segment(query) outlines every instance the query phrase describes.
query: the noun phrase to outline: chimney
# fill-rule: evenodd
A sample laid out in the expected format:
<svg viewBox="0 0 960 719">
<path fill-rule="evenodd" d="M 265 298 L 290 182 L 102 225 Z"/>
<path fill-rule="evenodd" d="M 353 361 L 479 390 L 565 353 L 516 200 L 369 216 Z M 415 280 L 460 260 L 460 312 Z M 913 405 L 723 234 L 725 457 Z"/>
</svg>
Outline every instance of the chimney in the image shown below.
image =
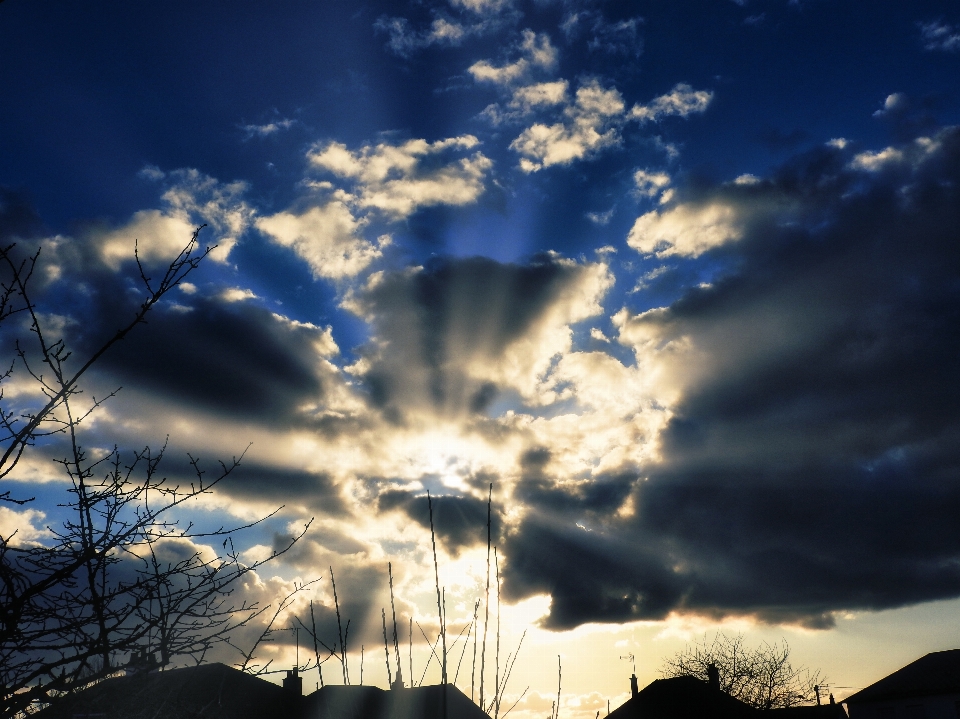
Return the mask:
<svg viewBox="0 0 960 719">
<path fill-rule="evenodd" d="M 393 690 L 399 689 L 403 689 L 404 685 L 402 677 L 402 669 L 398 666 L 397 673 L 392 684 L 390 688 Z"/>
<path fill-rule="evenodd" d="M 638 685 L 638 680 L 635 674 L 630 676 L 630 681 L 631 691 L 632 697 L 637 697 L 639 692 Z"/>
<path fill-rule="evenodd" d="M 302 677 L 299 676 L 297 667 L 295 667 L 291 670 L 288 670 L 284 679 L 283 680 L 283 688 L 288 697 L 302 697 Z"/>
<path fill-rule="evenodd" d="M 721 688 L 719 671 L 715 664 L 712 663 L 707 666 L 707 673 L 710 687 L 715 690 L 720 691 Z"/>
</svg>

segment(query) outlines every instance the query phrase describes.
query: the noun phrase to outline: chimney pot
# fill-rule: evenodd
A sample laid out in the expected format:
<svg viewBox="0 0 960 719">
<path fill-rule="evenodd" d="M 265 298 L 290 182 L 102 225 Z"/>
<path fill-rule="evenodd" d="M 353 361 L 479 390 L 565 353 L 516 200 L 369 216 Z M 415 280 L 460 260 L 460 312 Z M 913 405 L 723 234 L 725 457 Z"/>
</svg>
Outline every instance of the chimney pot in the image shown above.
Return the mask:
<svg viewBox="0 0 960 719">
<path fill-rule="evenodd" d="M 290 695 L 298 697 L 302 696 L 302 679 L 299 675 L 297 666 L 290 670 L 288 670 L 283 681 L 283 689 Z"/>
<path fill-rule="evenodd" d="M 719 671 L 715 664 L 712 663 L 707 666 L 707 671 L 710 687 L 718 691 L 721 689 Z"/>
</svg>

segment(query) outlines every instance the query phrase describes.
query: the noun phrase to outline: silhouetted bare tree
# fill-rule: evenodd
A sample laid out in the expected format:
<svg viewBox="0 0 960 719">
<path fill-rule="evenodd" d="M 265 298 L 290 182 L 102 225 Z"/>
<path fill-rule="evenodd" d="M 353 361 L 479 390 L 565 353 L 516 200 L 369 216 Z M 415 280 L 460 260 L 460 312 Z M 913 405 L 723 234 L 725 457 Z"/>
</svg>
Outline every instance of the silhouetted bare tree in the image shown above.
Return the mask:
<svg viewBox="0 0 960 719">
<path fill-rule="evenodd" d="M 814 687 L 825 682 L 819 671 L 802 667 L 794 668 L 790 661 L 790 649 L 786 640 L 772 644 L 764 643 L 755 648 L 748 647 L 742 634 L 731 636 L 718 631 L 712 638 L 706 636 L 663 662 L 659 673 L 664 677 L 693 676 L 709 682 L 708 666 L 713 665 L 718 669 L 721 689 L 728 694 L 759 709 L 781 708 L 813 703 L 816 699 Z"/>
<path fill-rule="evenodd" d="M 213 248 L 198 249 L 199 227 L 189 242 L 154 281 L 135 252 L 144 299 L 128 321 L 86 358 L 74 359 L 63 338 L 49 338 L 40 312 L 31 297 L 30 286 L 40 252 L 18 261 L 13 245 L 0 249 L 0 325 L 17 316 L 24 317 L 32 336 L 32 346 L 16 343 L 14 355 L 0 382 L 19 372 L 43 398 L 33 410 L 14 409 L 0 394 L 0 479 L 11 476 L 28 450 L 47 438 L 65 438 L 65 455 L 58 460 L 68 482 L 68 495 L 59 506 L 67 517 L 40 542 L 0 535 L 0 718 L 21 716 L 116 673 L 129 654 L 128 667 L 149 668 L 187 661 L 199 663 L 217 644 L 231 644 L 233 635 L 271 607 L 231 597 L 243 578 L 287 550 L 303 533 L 258 562 L 243 563 L 233 545 L 233 535 L 252 524 L 205 530 L 178 523 L 177 512 L 210 491 L 240 465 L 237 456 L 208 473 L 197 459 L 190 457 L 191 473 L 182 483 L 170 482 L 159 472 L 166 445 L 156 452 L 147 447 L 125 460 L 117 449 L 100 456 L 86 452 L 80 441 L 79 428 L 107 398 L 92 398 L 80 408 L 81 379 L 112 347 L 136 327 L 168 292 L 180 284 Z M 0 502 L 21 506 L 33 500 L 4 487 Z M 247 665 L 252 653 L 241 652 Z"/>
</svg>

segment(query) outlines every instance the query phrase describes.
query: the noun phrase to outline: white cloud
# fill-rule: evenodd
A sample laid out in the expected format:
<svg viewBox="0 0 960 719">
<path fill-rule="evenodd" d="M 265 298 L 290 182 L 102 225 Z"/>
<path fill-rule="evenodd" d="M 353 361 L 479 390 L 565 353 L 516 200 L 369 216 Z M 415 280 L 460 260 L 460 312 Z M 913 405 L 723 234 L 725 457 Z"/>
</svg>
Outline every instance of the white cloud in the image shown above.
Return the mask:
<svg viewBox="0 0 960 719">
<path fill-rule="evenodd" d="M 623 114 L 624 106 L 622 97 L 616 89 L 604 89 L 595 79 L 577 89 L 575 103 L 564 109 L 564 121 L 550 125 L 537 123 L 526 129 L 509 146 L 521 155 L 520 167 L 526 172 L 534 172 L 549 166 L 567 164 L 595 153 L 606 147 L 620 143 L 620 137 L 617 127 L 611 126 L 616 119 Z"/>
<path fill-rule="evenodd" d="M 382 16 L 374 23 L 375 30 L 389 35 L 388 46 L 391 51 L 402 57 L 408 57 L 416 51 L 433 45 L 446 46 L 459 46 L 466 38 L 482 35 L 499 25 L 496 21 L 481 18 L 474 21 L 464 22 L 441 15 L 434 18 L 428 28 L 414 29 L 406 18 Z"/>
<path fill-rule="evenodd" d="M 521 155 L 520 168 L 526 172 L 533 172 L 552 165 L 562 165 L 586 158 L 607 147 L 620 143 L 620 128 L 627 120 L 652 121 L 670 115 L 686 116 L 692 113 L 704 111 L 713 97 L 711 92 L 693 90 L 689 85 L 679 84 L 668 94 L 656 98 L 647 105 L 635 105 L 629 112 L 625 111 L 624 99 L 616 88 L 604 89 L 595 78 L 580 86 L 572 103 L 566 101 L 566 86 L 554 83 L 526 86 L 515 91 L 511 104 L 524 109 L 524 100 L 541 99 L 542 103 L 565 104 L 561 121 L 552 124 L 536 123 L 527 128 L 509 146 Z M 490 106 L 483 113 L 496 123 L 525 114 L 522 110 L 504 113 L 496 106 Z"/>
<path fill-rule="evenodd" d="M 888 147 L 883 150 L 877 152 L 865 151 L 854 156 L 850 163 L 850 167 L 853 169 L 871 172 L 878 172 L 892 164 L 900 164 L 904 159 L 904 153 L 899 149 L 892 147 Z"/>
<path fill-rule="evenodd" d="M 634 173 L 634 181 L 638 193 L 647 197 L 654 197 L 671 183 L 671 177 L 666 173 L 662 172 L 652 172 L 640 169 Z"/>
<path fill-rule="evenodd" d="M 630 110 L 630 118 L 643 122 L 650 121 L 659 121 L 662 117 L 673 116 L 686 117 L 690 114 L 704 112 L 712 101 L 713 95 L 712 91 L 694 90 L 689 84 L 679 83 L 668 93 L 656 98 L 646 105 L 637 104 Z"/>
<path fill-rule="evenodd" d="M 927 23 L 919 23 L 924 49 L 933 51 L 956 52 L 960 51 L 960 27 L 949 25 L 940 21 L 932 21 Z"/>
<path fill-rule="evenodd" d="M 848 165 L 851 169 L 869 172 L 880 172 L 886 169 L 901 166 L 909 167 L 914 170 L 935 154 L 941 146 L 942 142 L 939 136 L 931 137 L 920 136 L 912 142 L 899 148 L 888 147 L 876 152 L 866 151 L 856 154 Z"/>
<path fill-rule="evenodd" d="M 634 293 L 642 290 L 648 287 L 651 282 L 666 274 L 670 269 L 664 264 L 645 273 L 638 278 L 637 282 L 631 292 Z"/>
<path fill-rule="evenodd" d="M 903 110 L 908 103 L 908 97 L 903 93 L 892 93 L 886 97 L 882 108 L 872 113 L 876 117 L 882 117 L 892 112 L 899 110 Z"/>
<path fill-rule="evenodd" d="M 630 246 L 644 254 L 654 254 L 659 257 L 675 255 L 695 257 L 714 247 L 740 239 L 743 231 L 742 221 L 735 207 L 718 201 L 702 205 L 688 204 L 661 211 L 651 211 L 638 218 L 629 233 L 627 241 Z"/>
<path fill-rule="evenodd" d="M 244 125 L 240 127 L 246 134 L 246 139 L 257 137 L 265 137 L 290 128 L 295 124 L 296 120 L 287 119 L 283 119 L 261 125 L 251 124 Z"/>
<path fill-rule="evenodd" d="M 364 224 L 364 220 L 357 220 L 343 202 L 332 201 L 324 205 L 313 207 L 301 214 L 285 212 L 258 219 L 255 226 L 278 243 L 292 248 L 310 267 L 315 278 L 341 279 L 355 276 L 381 255 L 379 247 L 358 236 L 358 232 Z"/>
<path fill-rule="evenodd" d="M 479 14 L 497 13 L 504 9 L 511 7 L 512 3 L 511 0 L 450 0 L 450 4 L 455 7 L 459 7 L 467 9 Z"/>
<path fill-rule="evenodd" d="M 590 212 L 586 213 L 586 217 L 592 222 L 598 225 L 603 226 L 607 225 L 611 220 L 616 208 L 612 208 L 605 212 Z"/>
<path fill-rule="evenodd" d="M 272 317 L 281 324 L 293 330 L 307 330 L 313 333 L 314 337 L 312 344 L 319 356 L 325 358 L 329 358 L 339 354 L 340 350 L 333 336 L 333 330 L 331 326 L 322 327 L 313 323 L 296 320 L 277 313 L 272 313 Z"/>
<path fill-rule="evenodd" d="M 135 246 L 140 259 L 150 261 L 173 259 L 187 243 L 196 227 L 188 218 L 180 214 L 168 214 L 156 209 L 137 211 L 126 225 L 97 238 L 101 256 L 105 263 L 113 269 L 118 269 L 121 263 L 133 258 Z"/>
<path fill-rule="evenodd" d="M 535 33 L 528 29 L 523 31 L 523 38 L 520 45 L 521 57 L 515 62 L 500 66 L 495 66 L 485 60 L 478 61 L 469 67 L 468 71 L 477 82 L 488 82 L 500 85 L 508 85 L 527 76 L 534 67 L 546 70 L 552 70 L 557 64 L 557 50 L 551 43 L 548 35 Z"/>
<path fill-rule="evenodd" d="M 95 234 L 93 239 L 104 262 L 113 269 L 118 269 L 121 263 L 132 258 L 135 240 L 140 259 L 150 262 L 172 260 L 186 245 L 199 224 L 207 224 L 214 236 L 206 241 L 217 246 L 210 256 L 214 261 L 225 262 L 238 237 L 248 228 L 253 217 L 253 210 L 241 199 L 248 186 L 244 182 L 222 183 L 193 169 L 182 169 L 167 173 L 149 166 L 140 172 L 141 176 L 157 181 L 168 180 L 171 184 L 161 197 L 164 208 L 137 211 L 126 224 L 114 230 Z"/>
<path fill-rule="evenodd" d="M 139 177 L 153 181 L 160 181 L 166 177 L 166 173 L 165 173 L 157 167 L 153 165 L 148 165 L 144 167 L 137 173 Z"/>
<path fill-rule="evenodd" d="M 526 114 L 537 108 L 553 106 L 564 103 L 567 99 L 567 94 L 569 83 L 565 80 L 557 80 L 557 81 L 538 83 L 516 88 L 510 101 L 510 107 L 517 109 Z"/>
<path fill-rule="evenodd" d="M 490 105 L 481 112 L 480 116 L 496 126 L 506 122 L 515 121 L 541 110 L 559 105 L 565 105 L 569 99 L 567 94 L 569 83 L 565 80 L 559 80 L 520 86 L 514 89 L 505 109 L 495 103 Z"/>
<path fill-rule="evenodd" d="M 243 301 L 249 299 L 255 299 L 258 297 L 255 293 L 248 289 L 237 287 L 224 289 L 220 294 L 221 299 L 227 302 L 234 302 Z"/>
<path fill-rule="evenodd" d="M 45 515 L 42 511 L 32 509 L 16 510 L 0 505 L 0 538 L 14 547 L 35 544 L 39 541 L 53 536 L 51 532 L 42 525 Z"/>
<path fill-rule="evenodd" d="M 431 142 L 420 139 L 410 140 L 399 145 L 380 144 L 351 151 L 344 145 L 334 142 L 316 147 L 307 155 L 312 165 L 351 182 L 355 185 L 351 193 L 340 192 L 337 199 L 362 209 L 376 209 L 395 220 L 405 218 L 421 207 L 439 205 L 465 205 L 473 202 L 485 191 L 484 181 L 493 163 L 480 152 L 439 165 L 424 166 L 425 159 L 473 149 L 480 143 L 472 134 Z"/>
<path fill-rule="evenodd" d="M 467 30 L 460 23 L 452 22 L 443 18 L 438 18 L 433 21 L 427 39 L 432 43 L 444 43 L 454 45 L 459 43 L 467 34 Z"/>
</svg>

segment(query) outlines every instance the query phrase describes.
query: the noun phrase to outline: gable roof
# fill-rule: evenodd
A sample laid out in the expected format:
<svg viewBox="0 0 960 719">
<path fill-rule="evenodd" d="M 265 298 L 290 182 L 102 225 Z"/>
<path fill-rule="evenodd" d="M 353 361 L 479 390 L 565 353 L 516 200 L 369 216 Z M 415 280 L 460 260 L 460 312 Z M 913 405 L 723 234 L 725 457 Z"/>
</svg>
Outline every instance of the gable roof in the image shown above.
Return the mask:
<svg viewBox="0 0 960 719">
<path fill-rule="evenodd" d="M 610 714 L 610 719 L 699 719 L 757 719 L 758 710 L 717 689 L 711 688 L 708 683 L 691 676 L 656 680 Z"/>
<path fill-rule="evenodd" d="M 847 704 L 887 701 L 919 696 L 927 696 L 960 693 L 960 649 L 930 653 L 843 700 Z"/>
<path fill-rule="evenodd" d="M 329 685 L 305 697 L 292 695 L 276 684 L 219 663 L 107 679 L 74 695 L 66 697 L 37 714 L 37 719 L 83 719 L 95 717 L 99 719 L 443 719 L 445 695 L 447 717 L 458 719 L 490 719 L 475 704 L 453 685 L 384 690 L 374 686 L 349 686 Z"/>
<path fill-rule="evenodd" d="M 452 684 L 385 690 L 371 686 L 349 686 L 329 685 L 314 692 L 305 699 L 300 718 L 305 719 L 441 719 L 444 715 L 444 688 L 446 692 L 446 716 L 458 719 L 489 719 L 488 715 Z"/>
<path fill-rule="evenodd" d="M 232 719 L 278 719 L 289 716 L 285 699 L 287 695 L 282 688 L 268 681 L 219 663 L 107 679 L 74 695 L 66 697 L 37 714 L 38 719 L 70 719 L 95 716 L 104 719 Z"/>
</svg>

